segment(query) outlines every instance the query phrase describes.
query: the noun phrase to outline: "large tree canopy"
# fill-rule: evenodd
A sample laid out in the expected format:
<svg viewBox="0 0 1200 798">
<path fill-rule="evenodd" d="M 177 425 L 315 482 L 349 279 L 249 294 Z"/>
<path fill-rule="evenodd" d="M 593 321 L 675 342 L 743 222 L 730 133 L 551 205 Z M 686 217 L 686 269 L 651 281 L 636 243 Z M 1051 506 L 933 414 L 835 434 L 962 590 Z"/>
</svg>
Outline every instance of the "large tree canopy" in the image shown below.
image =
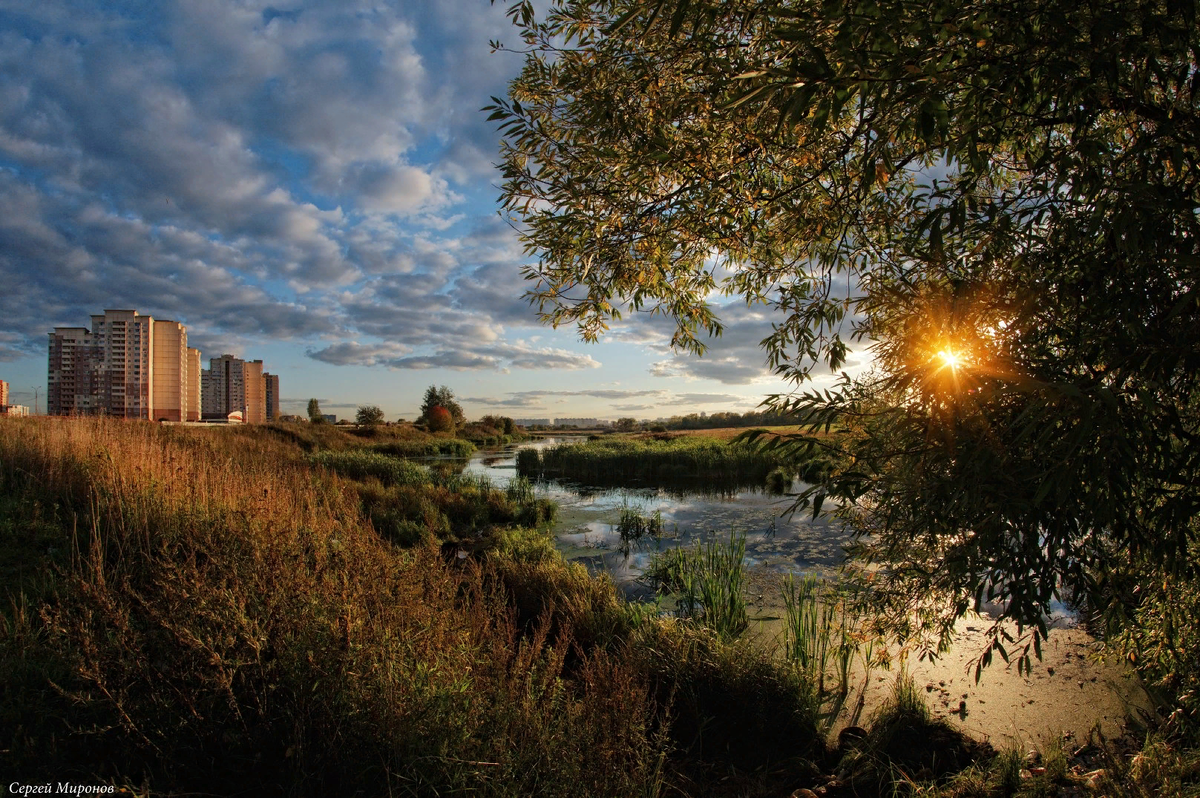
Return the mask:
<svg viewBox="0 0 1200 798">
<path fill-rule="evenodd" d="M 777 408 L 807 412 L 845 432 L 802 444 L 838 446 L 846 456 L 820 491 L 863 531 L 856 554 L 873 574 L 877 598 L 901 632 L 945 632 L 962 611 L 992 600 L 1040 640 L 1049 603 L 1067 591 L 1099 605 L 1134 564 L 1176 574 L 1188 568 L 1200 504 L 1197 408 L 1200 373 L 1200 129 L 1196 0 L 1126 0 L 1073 4 L 1042 0 L 556 0 L 543 18 L 525 1 L 509 6 L 527 55 L 524 70 L 491 109 L 503 130 L 503 206 L 515 217 L 538 264 L 526 272 L 544 322 L 574 324 L 591 340 L 624 311 L 666 312 L 678 322 L 674 344 L 699 352 L 721 325 L 708 300 L 719 290 L 775 309 L 774 332 L 763 343 L 769 361 L 797 390 L 772 399 Z M 853 341 L 874 351 L 872 374 L 821 394 L 801 392 L 814 365 L 841 366 Z"/>
</svg>

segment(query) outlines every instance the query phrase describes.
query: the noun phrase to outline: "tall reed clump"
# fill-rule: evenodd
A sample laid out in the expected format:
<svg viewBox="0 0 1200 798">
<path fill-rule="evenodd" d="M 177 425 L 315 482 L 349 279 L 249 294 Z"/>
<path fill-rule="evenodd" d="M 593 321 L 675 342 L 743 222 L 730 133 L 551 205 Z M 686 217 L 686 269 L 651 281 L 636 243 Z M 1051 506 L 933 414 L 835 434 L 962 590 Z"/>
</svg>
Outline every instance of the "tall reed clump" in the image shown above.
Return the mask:
<svg viewBox="0 0 1200 798">
<path fill-rule="evenodd" d="M 715 539 L 695 547 L 671 549 L 655 556 L 646 570 L 646 577 L 660 589 L 678 593 L 679 616 L 698 621 L 726 640 L 737 637 L 749 624 L 744 592 L 746 535 L 731 533 L 728 540 Z"/>
<path fill-rule="evenodd" d="M 53 576 L 27 574 L 0 588 L 0 751 L 0 770 L 27 783 L 53 778 L 110 784 L 148 784 L 155 793 L 391 794 L 562 795 L 651 795 L 657 793 L 667 751 L 646 677 L 624 665 L 618 647 L 576 649 L 571 626 L 555 622 L 552 608 L 527 625 L 514 621 L 506 595 L 483 567 L 448 568 L 434 545 L 400 550 L 380 539 L 362 517 L 358 495 L 343 481 L 312 467 L 293 445 L 274 437 L 98 420 L 0 419 L 0 568 L 15 573 L 14 556 L 37 551 Z"/>
<path fill-rule="evenodd" d="M 820 694 L 825 694 L 828 679 L 839 695 L 844 696 L 848 693 L 855 659 L 860 656 L 865 670 L 869 673 L 875 640 L 865 633 L 846 593 L 810 575 L 798 581 L 789 573 L 784 579 L 783 594 L 785 608 L 784 647 L 786 658 L 810 677 Z"/>
<path fill-rule="evenodd" d="M 531 478 L 561 478 L 594 485 L 627 485 L 634 481 L 667 487 L 682 484 L 692 484 L 721 489 L 762 486 L 769 472 L 785 463 L 781 453 L 746 442 L 730 442 L 696 436 L 666 440 L 610 438 L 554 446 L 542 450 L 524 449 L 517 454 L 517 472 Z"/>
</svg>

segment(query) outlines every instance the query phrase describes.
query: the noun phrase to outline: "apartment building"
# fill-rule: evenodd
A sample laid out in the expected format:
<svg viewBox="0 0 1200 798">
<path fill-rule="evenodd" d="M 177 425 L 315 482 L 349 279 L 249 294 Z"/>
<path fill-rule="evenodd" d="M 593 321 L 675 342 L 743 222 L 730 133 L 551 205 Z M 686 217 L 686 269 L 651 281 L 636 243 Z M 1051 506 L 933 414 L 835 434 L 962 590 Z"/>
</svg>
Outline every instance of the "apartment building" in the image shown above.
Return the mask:
<svg viewBox="0 0 1200 798">
<path fill-rule="evenodd" d="M 230 354 L 225 354 L 220 357 L 210 359 L 210 368 L 201 373 L 201 405 L 203 418 L 216 420 L 229 418 L 233 413 L 240 413 L 244 423 L 264 423 L 267 419 L 267 389 L 261 360 L 247 361 Z"/>
<path fill-rule="evenodd" d="M 0 412 L 9 405 L 9 385 L 5 380 L 0 380 Z"/>
<path fill-rule="evenodd" d="M 188 348 L 186 328 L 179 322 L 155 319 L 132 310 L 105 310 L 103 314 L 91 315 L 91 327 L 57 327 L 48 336 L 48 412 L 53 415 L 103 415 L 147 420 L 181 421 L 198 414 L 199 408 L 188 406 L 193 394 L 190 386 L 199 382 L 199 351 Z"/>
<path fill-rule="evenodd" d="M 263 372 L 266 407 L 266 419 L 270 421 L 280 420 L 280 410 L 279 403 L 280 399 L 279 390 L 279 375 Z"/>
</svg>

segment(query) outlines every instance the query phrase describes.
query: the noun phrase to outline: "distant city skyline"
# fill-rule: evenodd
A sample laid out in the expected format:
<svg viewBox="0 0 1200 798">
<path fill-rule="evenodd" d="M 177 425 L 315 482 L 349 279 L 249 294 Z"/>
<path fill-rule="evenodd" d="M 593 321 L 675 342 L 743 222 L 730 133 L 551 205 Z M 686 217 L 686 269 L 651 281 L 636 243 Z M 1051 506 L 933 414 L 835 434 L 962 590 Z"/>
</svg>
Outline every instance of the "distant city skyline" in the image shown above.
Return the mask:
<svg viewBox="0 0 1200 798">
<path fill-rule="evenodd" d="M 365 403 L 379 405 L 389 419 L 416 417 L 427 385 L 448 385 L 470 416 L 638 418 L 754 409 L 765 395 L 788 390 L 768 370 L 758 343 L 771 331 L 771 311 L 714 296 L 726 332 L 703 359 L 670 350 L 671 321 L 643 313 L 619 322 L 598 345 L 583 345 L 574 330 L 543 328 L 525 300 L 521 267 L 530 263 L 513 229 L 497 213 L 497 133 L 480 110 L 522 66 L 519 54 L 490 51 L 489 39 L 515 44 L 502 4 L 458 1 L 392 3 L 210 3 L 44 2 L 8 6 L 0 18 L 0 62 L 7 88 L 0 95 L 0 193 L 7 199 L 0 234 L 0 369 L 15 404 L 46 407 L 46 334 L 104 308 L 130 308 L 187 325 L 191 345 L 206 353 L 264 360 L 282 379 L 279 412 L 302 415 L 310 397 L 343 418 Z"/>
</svg>

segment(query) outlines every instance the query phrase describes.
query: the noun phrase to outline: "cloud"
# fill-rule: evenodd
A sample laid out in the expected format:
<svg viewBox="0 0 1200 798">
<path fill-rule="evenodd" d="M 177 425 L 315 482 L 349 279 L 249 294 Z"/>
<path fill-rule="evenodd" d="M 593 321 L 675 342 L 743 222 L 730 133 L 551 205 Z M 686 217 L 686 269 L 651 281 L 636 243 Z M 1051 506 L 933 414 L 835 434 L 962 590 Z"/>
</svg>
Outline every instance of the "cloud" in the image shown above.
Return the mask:
<svg viewBox="0 0 1200 798">
<path fill-rule="evenodd" d="M 0 38 L 0 185 L 7 209 L 0 223 L 0 314 L 11 337 L 0 343 L 0 356 L 13 358 L 44 350 L 45 332 L 55 324 L 86 324 L 87 316 L 106 307 L 130 307 L 186 322 L 195 338 L 213 346 L 250 336 L 307 341 L 332 337 L 372 348 L 374 355 L 315 347 L 331 359 L 420 367 L 444 361 L 460 368 L 592 367 L 594 360 L 550 350 L 481 351 L 464 343 L 504 343 L 505 325 L 522 321 L 505 274 L 518 274 L 522 255 L 510 230 L 496 226 L 490 205 L 468 205 L 449 185 L 478 179 L 496 145 L 496 132 L 477 109 L 502 90 L 519 59 L 491 60 L 487 42 L 508 29 L 502 8 L 465 3 L 289 2 L 279 9 L 238 2 L 178 0 L 149 7 L 137 2 L 73 3 L 46 1 L 8 8 Z"/>
<path fill-rule="evenodd" d="M 398 344 L 363 344 L 353 341 L 332 345 L 318 351 L 309 350 L 307 353 L 310 358 L 335 365 L 351 365 L 372 366 L 389 362 L 407 355 L 412 349 Z"/>
<path fill-rule="evenodd" d="M 442 349 L 424 354 L 409 354 L 409 348 L 399 344 L 377 344 L 363 345 L 353 342 L 335 344 L 319 350 L 308 350 L 307 355 L 313 359 L 338 365 L 384 366 L 395 369 L 423 369 L 444 368 L 454 370 L 505 370 L 510 368 L 554 370 L 571 370 L 597 368 L 600 364 L 588 355 L 583 355 L 560 349 L 497 342 L 488 344 L 467 345 L 461 350 Z"/>
</svg>

